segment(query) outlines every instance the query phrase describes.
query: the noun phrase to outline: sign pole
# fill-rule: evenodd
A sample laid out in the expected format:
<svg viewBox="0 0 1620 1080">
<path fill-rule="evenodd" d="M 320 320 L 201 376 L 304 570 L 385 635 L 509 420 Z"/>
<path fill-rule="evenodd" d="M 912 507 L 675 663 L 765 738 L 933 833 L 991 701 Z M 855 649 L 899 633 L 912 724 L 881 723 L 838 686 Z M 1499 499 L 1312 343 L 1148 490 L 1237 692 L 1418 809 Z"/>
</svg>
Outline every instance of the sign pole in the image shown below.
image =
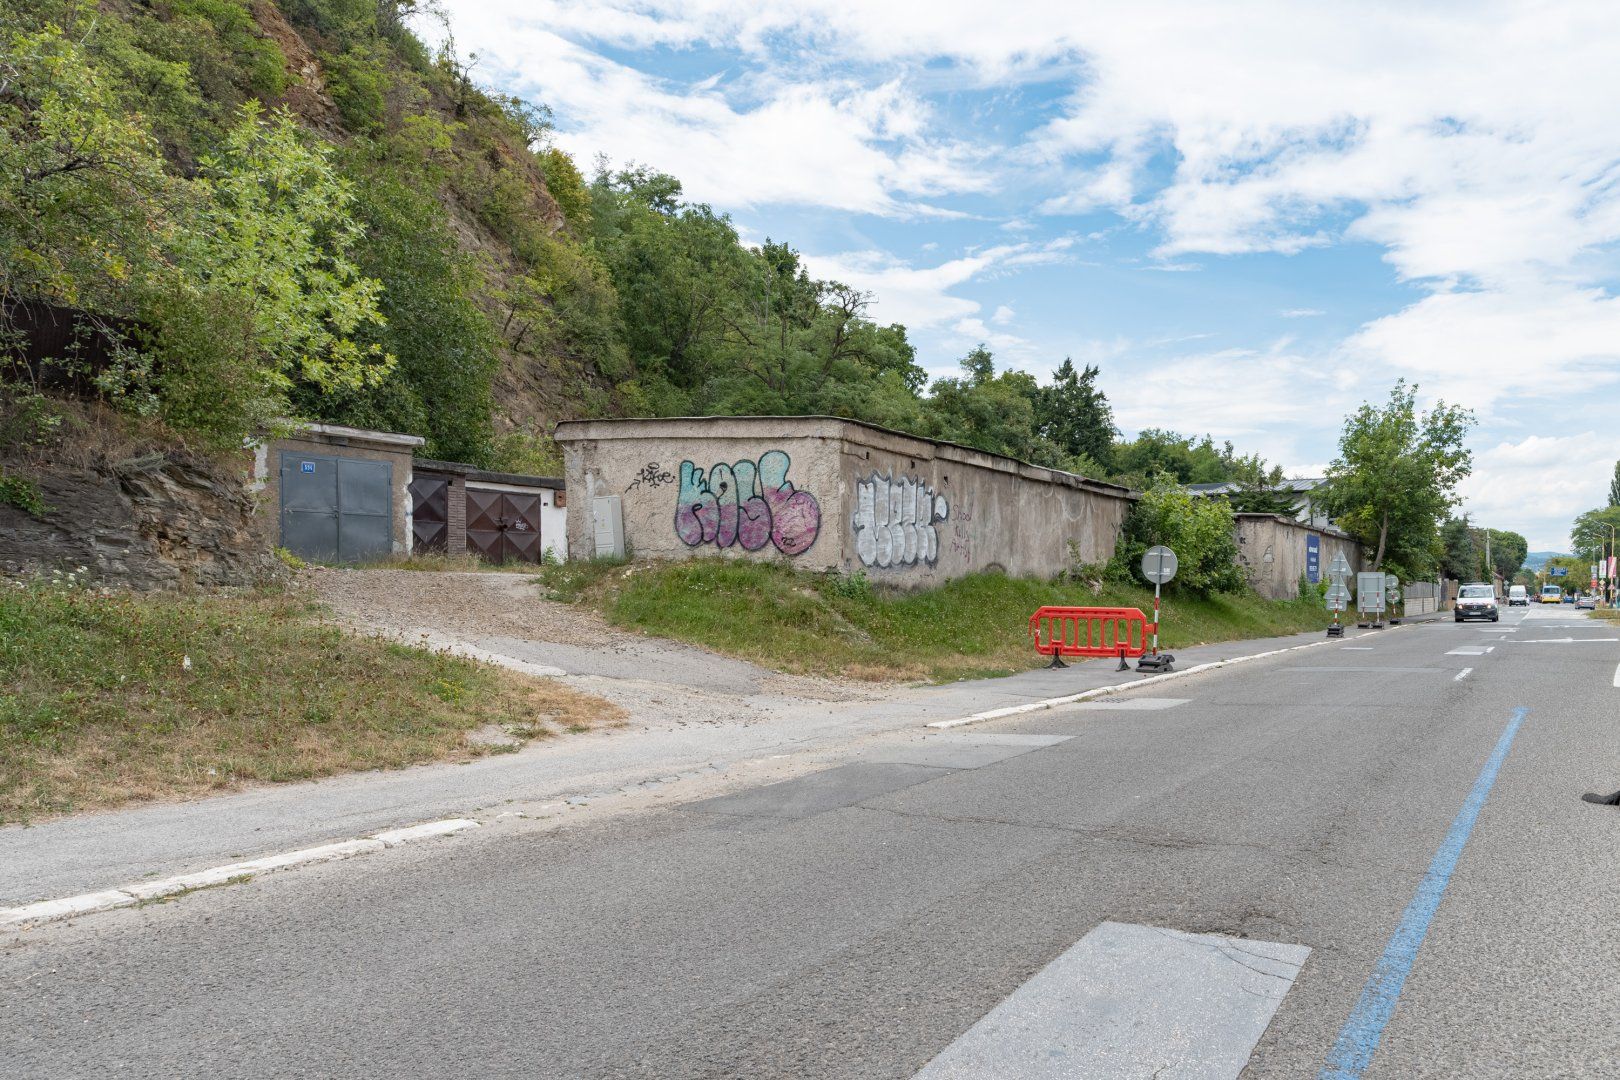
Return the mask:
<svg viewBox="0 0 1620 1080">
<path fill-rule="evenodd" d="M 1154 608 L 1154 630 L 1152 640 L 1152 655 L 1157 657 L 1159 653 L 1158 644 L 1158 626 L 1160 618 L 1160 596 L 1161 584 L 1155 581 Z M 1161 566 L 1163 560 L 1161 556 Z"/>
</svg>

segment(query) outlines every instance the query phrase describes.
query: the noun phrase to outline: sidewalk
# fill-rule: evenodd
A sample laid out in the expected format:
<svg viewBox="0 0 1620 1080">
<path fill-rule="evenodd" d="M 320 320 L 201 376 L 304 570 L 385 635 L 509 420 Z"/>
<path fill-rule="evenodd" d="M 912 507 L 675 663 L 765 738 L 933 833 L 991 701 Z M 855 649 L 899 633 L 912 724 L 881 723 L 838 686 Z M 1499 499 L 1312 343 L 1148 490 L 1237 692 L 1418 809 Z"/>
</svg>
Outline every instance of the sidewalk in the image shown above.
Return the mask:
<svg viewBox="0 0 1620 1080">
<path fill-rule="evenodd" d="M 196 801 L 69 817 L 33 826 L 0 827 L 0 907 L 117 886 L 152 876 L 168 876 L 438 818 L 488 816 L 514 800 L 529 803 L 607 792 L 682 774 L 710 774 L 730 763 L 809 751 L 823 754 L 863 737 L 918 728 L 929 722 L 1116 685 L 1149 681 L 1153 676 L 1117 671 L 1114 660 L 1102 660 L 1001 678 L 930 687 L 876 688 L 881 698 L 851 701 L 821 701 L 763 696 L 743 715 L 698 723 L 667 719 L 546 743 L 464 764 L 436 764 L 255 789 Z M 1175 650 L 1177 669 L 1323 641 L 1319 632 Z M 774 675 L 742 664 L 761 685 Z M 499 655 L 490 638 L 473 644 Z M 577 684 L 588 689 L 599 676 L 581 676 Z M 1352 625 L 1344 640 L 1379 631 L 1357 631 Z M 1198 676 L 1173 684 L 1190 690 Z"/>
</svg>

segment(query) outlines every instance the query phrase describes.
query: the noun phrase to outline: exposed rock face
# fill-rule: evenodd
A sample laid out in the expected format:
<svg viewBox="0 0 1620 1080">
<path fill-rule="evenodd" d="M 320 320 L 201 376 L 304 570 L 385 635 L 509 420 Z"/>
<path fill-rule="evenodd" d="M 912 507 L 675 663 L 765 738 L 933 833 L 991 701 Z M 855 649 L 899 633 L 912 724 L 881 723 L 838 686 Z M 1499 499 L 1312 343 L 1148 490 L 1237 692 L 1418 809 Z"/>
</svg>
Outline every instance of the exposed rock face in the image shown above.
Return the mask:
<svg viewBox="0 0 1620 1080">
<path fill-rule="evenodd" d="M 0 572 L 11 574 L 85 566 L 101 581 L 143 589 L 250 585 L 274 576 L 279 566 L 240 470 L 177 452 L 153 454 L 100 469 L 52 470 L 35 478 L 48 511 L 38 518 L 14 506 L 0 504 Z"/>
</svg>

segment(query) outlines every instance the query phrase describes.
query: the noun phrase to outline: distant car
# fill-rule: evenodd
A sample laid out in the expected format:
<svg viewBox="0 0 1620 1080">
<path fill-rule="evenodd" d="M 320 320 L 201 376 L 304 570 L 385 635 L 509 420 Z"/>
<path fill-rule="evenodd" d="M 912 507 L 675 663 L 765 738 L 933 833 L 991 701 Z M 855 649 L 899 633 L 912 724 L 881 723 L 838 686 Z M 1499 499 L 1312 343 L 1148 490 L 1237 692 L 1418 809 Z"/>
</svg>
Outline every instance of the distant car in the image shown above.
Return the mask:
<svg viewBox="0 0 1620 1080">
<path fill-rule="evenodd" d="M 1588 594 L 1582 596 L 1575 602 L 1575 606 L 1579 609 L 1595 609 L 1597 605 L 1597 599 L 1595 595 Z"/>
<path fill-rule="evenodd" d="M 1508 606 L 1528 606 L 1529 600 L 1526 587 L 1522 585 L 1514 585 L 1509 588 L 1508 601 Z"/>
<path fill-rule="evenodd" d="M 1485 583 L 1469 583 L 1461 586 L 1454 610 L 1454 621 L 1460 623 L 1468 619 L 1486 619 L 1492 622 L 1499 621 L 1499 611 L 1493 585 Z"/>
<path fill-rule="evenodd" d="M 1555 604 L 1563 602 L 1563 591 L 1559 586 L 1549 584 L 1542 587 L 1539 594 L 1539 602 L 1545 604 L 1551 603 Z"/>
<path fill-rule="evenodd" d="M 1566 604 L 1574 604 L 1576 600 L 1575 594 L 1566 594 L 1561 601 Z"/>
</svg>

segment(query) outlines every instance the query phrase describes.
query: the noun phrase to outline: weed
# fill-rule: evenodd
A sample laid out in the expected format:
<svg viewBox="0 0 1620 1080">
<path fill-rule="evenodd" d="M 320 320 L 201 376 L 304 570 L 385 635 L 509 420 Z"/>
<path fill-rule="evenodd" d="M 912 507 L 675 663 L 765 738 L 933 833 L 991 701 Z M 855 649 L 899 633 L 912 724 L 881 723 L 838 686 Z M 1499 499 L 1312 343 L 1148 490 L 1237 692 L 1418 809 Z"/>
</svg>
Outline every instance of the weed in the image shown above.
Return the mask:
<svg viewBox="0 0 1620 1080">
<path fill-rule="evenodd" d="M 7 504 L 14 506 L 35 517 L 43 517 L 49 510 L 37 485 L 29 479 L 9 473 L 0 468 L 0 505 Z"/>
</svg>

